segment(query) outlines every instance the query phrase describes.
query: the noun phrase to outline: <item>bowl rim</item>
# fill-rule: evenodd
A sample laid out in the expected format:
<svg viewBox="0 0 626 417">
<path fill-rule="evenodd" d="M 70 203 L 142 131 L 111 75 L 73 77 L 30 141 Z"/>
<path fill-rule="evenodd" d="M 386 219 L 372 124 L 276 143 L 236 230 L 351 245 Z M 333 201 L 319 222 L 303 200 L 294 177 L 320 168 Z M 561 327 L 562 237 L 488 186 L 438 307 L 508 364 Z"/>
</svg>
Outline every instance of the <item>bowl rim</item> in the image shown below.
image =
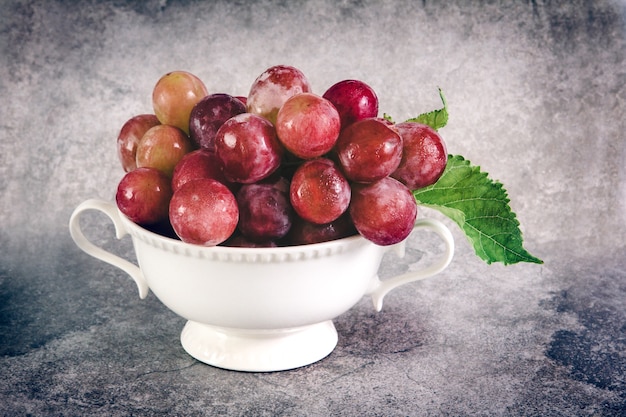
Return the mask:
<svg viewBox="0 0 626 417">
<path fill-rule="evenodd" d="M 175 253 L 204 258 L 217 258 L 221 260 L 228 260 L 239 261 L 246 260 L 255 262 L 262 261 L 272 261 L 327 256 L 336 254 L 358 246 L 369 245 L 379 246 L 366 239 L 358 233 L 343 238 L 317 243 L 298 245 L 271 247 L 251 247 L 213 246 L 205 246 L 189 243 L 154 232 L 134 222 L 121 212 L 118 207 L 118 212 L 124 223 L 129 234 L 133 237 L 138 239 L 151 246 L 163 249 Z"/>
</svg>

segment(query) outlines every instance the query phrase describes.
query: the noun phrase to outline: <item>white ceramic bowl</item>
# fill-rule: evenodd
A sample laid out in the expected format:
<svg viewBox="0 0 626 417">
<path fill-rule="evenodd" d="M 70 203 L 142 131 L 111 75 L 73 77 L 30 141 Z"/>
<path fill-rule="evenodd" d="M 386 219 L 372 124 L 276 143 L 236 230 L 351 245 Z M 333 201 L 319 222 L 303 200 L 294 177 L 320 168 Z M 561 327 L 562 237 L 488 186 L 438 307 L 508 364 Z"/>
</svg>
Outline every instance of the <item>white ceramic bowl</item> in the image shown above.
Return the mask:
<svg viewBox="0 0 626 417">
<path fill-rule="evenodd" d="M 137 285 L 141 299 L 145 298 L 150 290 L 172 311 L 188 320 L 181 334 L 181 343 L 189 354 L 200 361 L 222 368 L 245 371 L 277 371 L 304 366 L 326 357 L 336 346 L 338 337 L 332 320 L 352 307 L 364 296 L 371 296 L 375 308 L 380 311 L 385 294 L 403 284 L 429 277 L 445 269 L 452 259 L 454 248 L 453 238 L 447 227 L 437 220 L 421 219 L 416 222 L 414 231 L 425 228 L 436 232 L 445 243 L 445 250 L 439 259 L 424 269 L 381 281 L 376 274 L 385 251 L 394 249 L 403 254 L 405 242 L 387 247 L 377 246 L 358 235 L 333 241 L 308 245 L 272 248 L 201 247 L 152 233 L 129 220 L 112 203 L 91 199 L 75 208 L 70 220 L 70 233 L 78 247 L 90 255 L 124 270 L 131 276 Z M 114 222 L 118 240 L 130 233 L 139 266 L 106 251 L 87 240 L 81 230 L 79 219 L 82 212 L 93 209 L 103 212 Z"/>
</svg>

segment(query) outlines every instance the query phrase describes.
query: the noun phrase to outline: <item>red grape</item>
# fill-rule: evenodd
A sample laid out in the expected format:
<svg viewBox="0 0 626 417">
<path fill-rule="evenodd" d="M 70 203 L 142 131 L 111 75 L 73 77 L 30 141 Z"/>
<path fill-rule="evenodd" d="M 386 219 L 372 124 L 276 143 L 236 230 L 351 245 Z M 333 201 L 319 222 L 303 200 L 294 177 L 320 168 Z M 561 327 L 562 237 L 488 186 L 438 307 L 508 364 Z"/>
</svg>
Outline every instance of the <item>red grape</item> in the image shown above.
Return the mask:
<svg viewBox="0 0 626 417">
<path fill-rule="evenodd" d="M 295 172 L 291 180 L 290 189 L 290 198 L 292 206 L 298 215 L 308 221 L 319 224 L 329 223 L 336 219 L 348 209 L 351 196 L 351 189 L 349 183 L 335 164 L 330 159 L 319 158 L 304 162 Z"/>
<path fill-rule="evenodd" d="M 423 124 L 412 122 L 398 123 L 396 127 L 403 140 L 403 154 L 401 162 L 397 169 L 390 175 L 397 179 L 412 190 L 418 189 L 435 183 L 443 173 L 447 163 L 447 152 L 445 143 L 441 136 L 432 128 Z"/>
<path fill-rule="evenodd" d="M 117 139 L 117 149 L 119 159 L 125 172 L 129 172 L 133 170 L 137 167 L 136 162 L 136 155 L 137 145 L 147 130 L 154 126 L 160 124 L 156 116 L 152 114 L 143 114 L 132 117 L 124 124 L 121 129 Z"/>
<path fill-rule="evenodd" d="M 251 240 L 240 234 L 235 233 L 229 239 L 219 245 L 223 246 L 232 247 L 255 248 L 271 248 L 278 247 L 277 243 L 273 241 L 256 242 Z"/>
<path fill-rule="evenodd" d="M 224 174 L 230 181 L 242 183 L 254 183 L 267 177 L 279 168 L 284 150 L 277 138 L 274 126 L 265 118 L 248 113 L 242 113 L 227 120 L 218 131 L 215 139 L 216 153 L 223 165 Z"/>
<path fill-rule="evenodd" d="M 301 93 L 288 98 L 278 112 L 275 125 L 278 138 L 288 151 L 300 158 L 310 159 L 324 155 L 332 149 L 336 142 L 340 131 L 340 119 L 337 111 L 330 101 L 311 93 Z"/>
<path fill-rule="evenodd" d="M 221 161 L 217 157 L 215 153 L 205 149 L 197 149 L 183 156 L 175 167 L 172 177 L 172 188 L 174 192 L 185 183 L 192 180 L 204 178 L 212 178 L 228 186 L 230 185 L 223 174 Z"/>
<path fill-rule="evenodd" d="M 238 99 L 227 94 L 212 94 L 205 97 L 196 104 L 191 111 L 189 122 L 189 130 L 190 138 L 194 141 L 197 146 L 211 150 L 215 148 L 214 142 L 217 131 L 225 121 L 234 116 L 246 112 L 246 106 Z"/>
<path fill-rule="evenodd" d="M 336 150 L 339 160 L 347 178 L 354 182 L 371 183 L 381 179 L 391 174 L 399 166 L 402 156 L 402 139 L 392 126 L 377 118 L 369 118 L 355 122 L 342 131 L 336 145 Z"/>
<path fill-rule="evenodd" d="M 239 215 L 236 199 L 230 190 L 224 185 L 213 179 L 198 179 L 186 183 L 173 194 L 169 207 L 169 216 L 172 227 L 182 241 L 205 246 L 215 246 L 225 241 L 232 235 L 236 228 Z"/>
<path fill-rule="evenodd" d="M 417 214 L 417 203 L 411 192 L 405 185 L 390 177 L 386 177 L 372 184 L 352 184 L 352 200 L 350 205 L 349 212 L 356 228 L 362 236 L 378 245 L 389 245 L 398 243 L 407 238 L 414 226 Z"/>
<path fill-rule="evenodd" d="M 151 167 L 159 169 L 171 178 L 175 167 L 182 157 L 193 150 L 193 145 L 185 133 L 177 127 L 162 124 L 150 128 L 144 135 L 137 146 L 136 161 L 138 167 Z"/>
<path fill-rule="evenodd" d="M 154 112 L 161 123 L 178 127 L 189 135 L 189 119 L 192 108 L 204 97 L 208 94 L 206 87 L 198 77 L 186 71 L 173 71 L 162 76 L 158 81 L 153 90 L 152 97 Z"/>
<path fill-rule="evenodd" d="M 288 245 L 300 245 L 317 243 L 334 240 L 353 235 L 357 233 L 350 216 L 347 211 L 337 219 L 329 223 L 323 224 L 318 224 L 307 221 L 298 216 L 295 217 L 292 226 L 288 235 Z"/>
<path fill-rule="evenodd" d="M 337 83 L 330 87 L 322 96 L 330 101 L 336 108 L 340 116 L 342 129 L 359 120 L 378 116 L 378 99 L 374 91 L 370 86 L 359 80 L 345 80 Z"/>
<path fill-rule="evenodd" d="M 251 184 L 244 184 L 239 190 L 236 195 L 240 215 L 238 227 L 242 234 L 249 240 L 255 242 L 263 242 L 276 240 L 285 236 L 291 227 L 293 212 L 289 199 L 289 184 L 285 178 L 279 177 L 276 181 L 267 181 Z"/>
<path fill-rule="evenodd" d="M 253 83 L 247 98 L 247 106 L 249 112 L 267 118 L 270 122 L 275 123 L 277 113 L 287 99 L 296 94 L 304 92 L 310 92 L 311 88 L 309 82 L 303 73 L 299 70 L 291 66 L 282 65 L 278 65 L 269 68 L 262 73 Z"/>
<path fill-rule="evenodd" d="M 116 194 L 116 203 L 120 211 L 132 221 L 141 225 L 145 225 L 154 224 L 168 219 L 168 207 L 172 192 L 169 178 L 162 172 L 154 168 L 141 167 L 125 174 L 121 181 L 119 182 Z"/>
</svg>

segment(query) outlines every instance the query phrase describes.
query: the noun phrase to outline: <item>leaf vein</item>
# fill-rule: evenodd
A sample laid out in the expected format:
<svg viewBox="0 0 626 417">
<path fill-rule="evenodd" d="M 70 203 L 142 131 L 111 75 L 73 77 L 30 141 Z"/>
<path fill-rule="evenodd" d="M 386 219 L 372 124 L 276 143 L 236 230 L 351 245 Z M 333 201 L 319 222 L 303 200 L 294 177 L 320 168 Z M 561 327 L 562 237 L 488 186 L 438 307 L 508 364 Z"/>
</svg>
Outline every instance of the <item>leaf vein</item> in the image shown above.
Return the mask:
<svg viewBox="0 0 626 417">
<path fill-rule="evenodd" d="M 435 184 L 418 190 L 414 190 L 413 194 L 418 204 L 437 209 L 457 223 L 470 241 L 477 255 L 488 263 L 497 262 L 508 264 L 526 261 L 524 262 L 544 263 L 526 251 L 523 246 L 521 232 L 516 214 L 510 208 L 508 195 L 502 184 L 489 178 L 488 174 L 480 171 L 480 167 L 473 166 L 461 156 L 450 155 L 444 173 Z"/>
</svg>

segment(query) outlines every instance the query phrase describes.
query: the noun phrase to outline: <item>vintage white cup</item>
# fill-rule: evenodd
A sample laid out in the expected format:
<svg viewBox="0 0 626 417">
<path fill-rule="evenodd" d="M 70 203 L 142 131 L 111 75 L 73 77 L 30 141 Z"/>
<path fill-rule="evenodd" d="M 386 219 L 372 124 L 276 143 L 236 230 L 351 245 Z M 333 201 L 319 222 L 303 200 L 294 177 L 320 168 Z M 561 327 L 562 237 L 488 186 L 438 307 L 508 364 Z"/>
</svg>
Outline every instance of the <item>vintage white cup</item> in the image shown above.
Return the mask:
<svg viewBox="0 0 626 417">
<path fill-rule="evenodd" d="M 448 266 L 454 254 L 454 242 L 451 232 L 443 223 L 433 219 L 418 219 L 413 230 L 427 229 L 439 234 L 446 247 L 438 259 L 425 268 L 381 281 L 377 274 L 383 255 L 393 249 L 403 256 L 405 242 L 385 247 L 376 245 L 358 235 L 328 242 L 308 245 L 272 248 L 201 247 L 153 233 L 134 223 L 121 213 L 114 204 L 101 200 L 89 199 L 74 210 L 69 223 L 70 233 L 78 247 L 88 254 L 123 270 L 135 281 L 141 298 L 145 298 L 150 290 L 173 312 L 188 320 L 181 333 L 181 345 L 193 357 L 205 363 L 221 368 L 244 371 L 280 371 L 308 365 L 329 355 L 337 344 L 338 336 L 332 320 L 351 308 L 364 296 L 370 296 L 377 311 L 381 311 L 384 295 L 398 286 L 438 274 Z M 130 233 L 139 266 L 101 248 L 87 240 L 80 227 L 80 215 L 87 210 L 100 210 L 113 221 L 118 239 Z"/>
</svg>

